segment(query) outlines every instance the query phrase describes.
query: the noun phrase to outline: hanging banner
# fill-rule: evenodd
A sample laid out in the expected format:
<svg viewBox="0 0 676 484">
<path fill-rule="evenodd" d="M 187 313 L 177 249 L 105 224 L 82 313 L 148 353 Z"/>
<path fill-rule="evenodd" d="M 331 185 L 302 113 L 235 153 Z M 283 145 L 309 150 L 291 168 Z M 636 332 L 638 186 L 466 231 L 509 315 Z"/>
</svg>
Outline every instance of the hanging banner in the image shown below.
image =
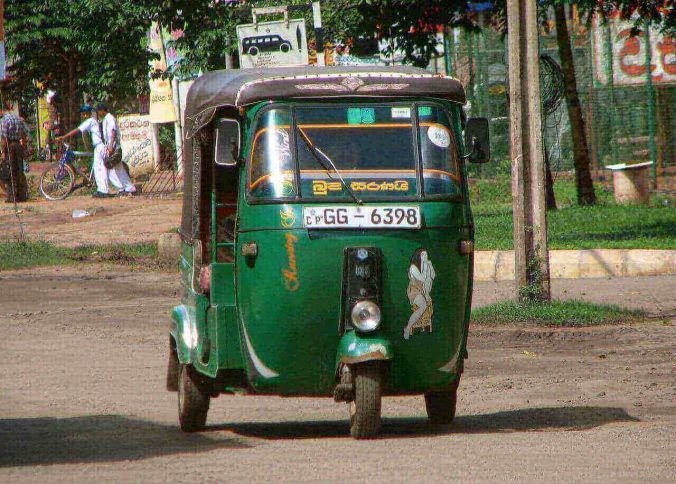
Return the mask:
<svg viewBox="0 0 676 484">
<path fill-rule="evenodd" d="M 176 121 L 176 114 L 174 108 L 171 81 L 168 77 L 156 77 L 149 80 L 150 90 L 150 98 L 149 115 L 151 123 L 167 123 Z M 161 29 L 158 22 L 153 22 L 150 30 L 149 49 L 154 53 L 159 54 L 160 58 L 150 62 L 151 72 L 156 75 L 158 74 L 167 73 L 167 63 Z"/>
<path fill-rule="evenodd" d="M 303 18 L 286 21 L 277 21 L 240 25 L 236 28 L 239 41 L 239 49 L 240 65 L 242 69 L 248 68 L 308 65 L 309 61 L 305 22 Z"/>
<path fill-rule="evenodd" d="M 149 115 L 144 115 L 135 114 L 120 116 L 118 119 L 123 157 L 123 160 L 129 167 L 132 178 L 152 174 L 155 166 L 152 139 L 152 127 Z"/>
<path fill-rule="evenodd" d="M 608 62 L 612 62 L 613 83 L 617 85 L 636 85 L 645 84 L 647 79 L 647 55 L 645 36 L 645 31 L 632 38 L 631 33 L 634 22 L 616 19 L 608 20 L 608 26 L 595 21 L 593 32 L 594 54 L 594 68 L 597 80 L 604 85 L 608 83 Z M 658 84 L 676 83 L 676 40 L 661 33 L 656 29 L 649 29 L 651 63 L 650 68 L 653 83 Z M 611 48 L 607 44 L 610 36 Z"/>
<path fill-rule="evenodd" d="M 49 105 L 45 96 L 38 98 L 38 124 L 40 143 L 40 148 L 45 148 L 47 143 L 48 136 L 49 118 Z"/>
</svg>

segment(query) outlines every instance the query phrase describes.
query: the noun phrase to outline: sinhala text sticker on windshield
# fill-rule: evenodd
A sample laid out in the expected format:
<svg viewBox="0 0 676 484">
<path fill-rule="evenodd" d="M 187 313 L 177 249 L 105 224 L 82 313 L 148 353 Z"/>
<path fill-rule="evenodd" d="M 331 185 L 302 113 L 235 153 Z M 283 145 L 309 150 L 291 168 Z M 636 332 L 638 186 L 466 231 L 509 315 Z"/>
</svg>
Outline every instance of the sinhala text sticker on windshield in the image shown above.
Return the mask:
<svg viewBox="0 0 676 484">
<path fill-rule="evenodd" d="M 333 206 L 320 206 L 304 207 L 303 212 L 303 223 L 306 228 L 319 229 L 356 228 L 401 229 L 415 229 L 421 227 L 420 207 L 407 205 L 368 207 L 331 205 Z"/>
</svg>

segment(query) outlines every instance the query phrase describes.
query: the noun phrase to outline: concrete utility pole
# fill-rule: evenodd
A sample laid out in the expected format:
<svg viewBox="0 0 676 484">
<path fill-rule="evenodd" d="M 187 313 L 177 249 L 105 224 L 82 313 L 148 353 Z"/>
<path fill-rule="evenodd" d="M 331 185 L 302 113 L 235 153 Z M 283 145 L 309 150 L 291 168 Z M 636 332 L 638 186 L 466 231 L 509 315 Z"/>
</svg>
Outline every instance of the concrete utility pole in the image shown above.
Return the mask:
<svg viewBox="0 0 676 484">
<path fill-rule="evenodd" d="M 541 102 L 539 78 L 539 50 L 536 0 L 507 0 L 508 22 L 509 72 L 510 94 L 510 124 L 515 263 L 515 277 L 519 300 L 550 300 L 550 287 L 545 196 L 544 158 L 542 136 Z"/>
</svg>

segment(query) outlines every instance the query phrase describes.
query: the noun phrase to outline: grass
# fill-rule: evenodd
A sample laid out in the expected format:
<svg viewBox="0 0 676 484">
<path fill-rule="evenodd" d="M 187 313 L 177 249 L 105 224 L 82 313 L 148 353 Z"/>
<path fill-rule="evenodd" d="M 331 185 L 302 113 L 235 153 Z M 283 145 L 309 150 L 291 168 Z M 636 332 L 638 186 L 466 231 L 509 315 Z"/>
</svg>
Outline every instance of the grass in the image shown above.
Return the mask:
<svg viewBox="0 0 676 484">
<path fill-rule="evenodd" d="M 125 244 L 106 246 L 84 246 L 76 248 L 65 248 L 43 241 L 26 241 L 24 242 L 0 242 L 0 271 L 41 266 L 58 265 L 65 265 L 80 262 L 110 262 L 118 264 L 131 265 L 154 263 L 157 258 L 157 244 Z"/>
<path fill-rule="evenodd" d="M 549 249 L 584 249 L 601 248 L 624 249 L 676 249 L 676 214 L 673 198 L 662 196 L 653 198 L 650 206 L 622 206 L 612 203 L 612 193 L 600 186 L 596 187 L 598 205 L 591 207 L 577 207 L 574 182 L 566 180 L 560 180 L 555 183 L 556 200 L 560 209 L 548 212 Z M 476 245 L 478 250 L 511 250 L 513 246 L 510 179 L 506 178 L 492 180 L 479 180 L 470 188 L 476 225 Z"/>
<path fill-rule="evenodd" d="M 536 302 L 522 303 L 511 301 L 502 301 L 495 304 L 474 309 L 471 316 L 472 323 L 491 326 L 517 324 L 528 324 L 555 327 L 577 327 L 638 322 L 645 318 L 645 312 L 626 309 L 612 305 L 605 305 L 572 300 L 566 301 L 553 301 L 549 303 L 540 303 Z"/>
</svg>

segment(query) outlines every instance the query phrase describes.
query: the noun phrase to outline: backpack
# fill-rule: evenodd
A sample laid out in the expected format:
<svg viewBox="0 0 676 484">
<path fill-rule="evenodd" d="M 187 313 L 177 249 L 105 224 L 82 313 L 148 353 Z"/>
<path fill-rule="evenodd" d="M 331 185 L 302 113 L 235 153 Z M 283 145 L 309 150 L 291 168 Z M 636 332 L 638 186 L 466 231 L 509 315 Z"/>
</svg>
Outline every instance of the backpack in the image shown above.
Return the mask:
<svg viewBox="0 0 676 484">
<path fill-rule="evenodd" d="M 116 129 L 116 141 L 114 150 L 112 154 L 108 155 L 104 155 L 104 165 L 107 169 L 111 169 L 118 165 L 122 160 L 122 155 L 119 129 Z M 101 139 L 104 140 L 104 145 L 107 143 L 104 136 L 103 123 L 99 121 L 99 127 L 101 135 Z"/>
</svg>

